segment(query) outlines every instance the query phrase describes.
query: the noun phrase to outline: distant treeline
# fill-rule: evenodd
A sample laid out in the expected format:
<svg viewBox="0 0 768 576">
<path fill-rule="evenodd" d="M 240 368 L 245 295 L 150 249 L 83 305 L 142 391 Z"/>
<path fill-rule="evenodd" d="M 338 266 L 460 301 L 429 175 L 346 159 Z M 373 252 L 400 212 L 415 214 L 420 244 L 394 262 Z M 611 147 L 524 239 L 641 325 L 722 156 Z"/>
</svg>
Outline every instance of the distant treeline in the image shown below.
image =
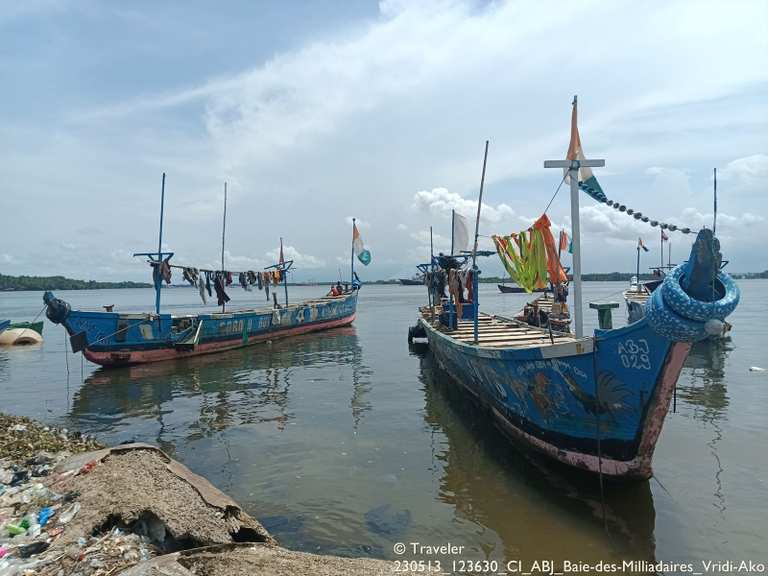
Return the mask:
<svg viewBox="0 0 768 576">
<path fill-rule="evenodd" d="M 33 276 L 12 276 L 0 274 L 0 291 L 31 291 L 54 290 L 112 289 L 117 288 L 142 288 L 151 287 L 151 284 L 130 281 L 118 282 L 99 282 L 91 280 L 86 281 L 67 278 L 62 276 L 51 276 L 47 277 Z"/>
<path fill-rule="evenodd" d="M 732 277 L 738 279 L 768 279 L 768 269 L 767 271 L 752 273 L 754 272 L 740 273 L 731 273 Z"/>
</svg>

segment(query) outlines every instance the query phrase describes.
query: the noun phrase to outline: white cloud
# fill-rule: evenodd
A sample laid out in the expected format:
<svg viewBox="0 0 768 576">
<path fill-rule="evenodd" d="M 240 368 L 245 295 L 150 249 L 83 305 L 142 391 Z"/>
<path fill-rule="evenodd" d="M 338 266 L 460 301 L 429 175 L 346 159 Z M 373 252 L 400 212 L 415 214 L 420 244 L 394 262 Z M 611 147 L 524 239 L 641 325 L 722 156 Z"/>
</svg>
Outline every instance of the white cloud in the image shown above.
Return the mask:
<svg viewBox="0 0 768 576">
<path fill-rule="evenodd" d="M 764 222 L 765 218 L 757 214 L 749 212 L 745 212 L 739 215 L 733 215 L 723 212 L 719 212 L 717 216 L 717 231 L 719 236 L 726 232 L 731 237 L 735 233 L 739 236 L 745 238 L 751 233 L 744 228 L 752 228 Z M 688 208 L 684 210 L 680 219 L 674 218 L 670 218 L 670 222 L 678 223 L 679 222 L 696 230 L 704 227 L 711 228 L 713 224 L 713 213 L 703 213 L 693 208 Z"/>
<path fill-rule="evenodd" d="M 325 260 L 308 254 L 301 254 L 295 247 L 286 245 L 283 249 L 285 260 L 294 260 L 294 266 L 298 269 L 313 269 L 322 268 L 326 266 Z M 277 263 L 279 258 L 280 249 L 278 247 L 266 253 L 266 257 L 273 263 Z"/>
<path fill-rule="evenodd" d="M 165 234 L 174 250 L 193 264 L 214 262 L 221 217 L 221 182 L 230 181 L 227 246 L 260 254 L 282 234 L 313 252 L 301 269 L 328 263 L 328 273 L 335 277 L 335 255 L 349 248 L 349 230 L 341 223 L 346 214 L 360 215 L 365 240 L 377 246 L 375 275 L 384 261 L 402 262 L 415 241 L 404 232 L 429 228 L 448 235 L 451 207 L 474 222 L 484 140 L 491 138 L 481 234 L 523 229 L 546 203 L 559 178 L 556 171 L 542 169 L 543 158 L 561 158 L 567 148 L 571 90 L 579 92 L 581 137 L 590 156 L 606 158 L 608 170 L 596 171 L 608 195 L 661 219 L 663 213 L 682 215 L 686 205 L 705 211 L 711 203 L 711 168 L 738 156 L 720 172 L 724 184 L 721 205 L 730 214 L 767 214 L 764 196 L 726 195 L 731 190 L 764 190 L 768 75 L 768 36 L 764 32 L 768 3 L 746 0 L 725 11 L 720 3 L 673 1 L 648 5 L 640 20 L 625 17 L 635 7 L 629 0 L 558 4 L 468 0 L 384 1 L 377 16 L 336 29 L 309 30 L 312 41 L 295 38 L 287 52 L 275 47 L 267 61 L 254 60 L 237 74 L 215 62 L 164 76 L 148 57 L 140 76 L 168 79 L 120 86 L 127 99 L 93 107 L 110 93 L 68 93 L 55 112 L 7 106 L 13 122 L 0 122 L 0 151 L 4 156 L 0 213 L 35 214 L 41 235 L 31 243 L 23 233 L 29 222 L 9 221 L 4 252 L 17 258 L 12 270 L 35 273 L 35 267 L 83 275 L 107 246 L 148 250 L 156 226 L 160 171 L 169 171 Z M 584 229 L 616 242 L 631 242 L 656 230 L 587 200 Z M 85 246 L 70 256 L 47 248 L 56 243 L 59 222 L 110 222 L 103 236 L 76 242 Z M 79 69 L 54 52 L 62 43 L 31 52 L 16 66 L 36 72 L 61 65 L 61 76 L 78 77 Z M 745 269 L 765 266 L 768 257 L 744 246 L 766 234 L 754 224 L 742 231 L 734 227 L 732 250 L 741 251 Z M 572 53 L 572 21 L 587 12 L 594 33 L 579 37 L 579 66 L 563 66 L 563 54 Z M 602 270 L 623 263 L 624 252 L 607 247 L 600 252 Z M 553 221 L 567 221 L 567 195 L 562 192 L 550 210 Z M 141 268 L 127 257 L 115 277 Z M 109 63 L 113 55 L 107 49 L 98 64 Z M 26 87 L 43 94 L 48 85 Z"/>
<path fill-rule="evenodd" d="M 418 210 L 426 211 L 438 215 L 450 215 L 451 209 L 468 218 L 476 218 L 477 201 L 464 198 L 455 192 L 451 192 L 444 188 L 434 188 L 430 190 L 423 190 L 415 193 L 413 199 L 413 206 Z M 494 223 L 500 222 L 503 218 L 514 216 L 515 212 L 508 204 L 501 203 L 495 206 L 483 203 L 481 210 L 481 220 Z"/>
<path fill-rule="evenodd" d="M 736 159 L 728 163 L 725 169 L 718 172 L 718 178 L 723 181 L 728 182 L 732 182 L 744 188 L 753 189 L 762 189 L 764 192 L 768 187 L 768 155 L 764 154 L 756 154 Z"/>
</svg>

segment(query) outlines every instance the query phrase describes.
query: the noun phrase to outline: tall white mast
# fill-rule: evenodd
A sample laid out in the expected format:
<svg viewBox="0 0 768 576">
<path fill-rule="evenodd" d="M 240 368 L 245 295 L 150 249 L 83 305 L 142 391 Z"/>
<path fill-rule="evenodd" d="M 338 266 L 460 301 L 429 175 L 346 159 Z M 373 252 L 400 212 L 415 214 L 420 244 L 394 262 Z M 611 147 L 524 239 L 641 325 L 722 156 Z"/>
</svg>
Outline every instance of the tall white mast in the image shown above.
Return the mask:
<svg viewBox="0 0 768 576">
<path fill-rule="evenodd" d="M 584 167 L 603 167 L 606 162 L 602 159 L 591 160 L 580 158 L 561 160 L 548 160 L 544 162 L 544 168 L 556 168 L 567 169 L 570 180 L 572 235 L 572 244 L 573 252 L 572 257 L 573 271 L 575 336 L 580 339 L 583 335 L 582 286 L 581 274 L 580 241 L 579 192 L 579 168 Z M 574 96 L 574 106 L 576 103 L 576 96 Z"/>
</svg>

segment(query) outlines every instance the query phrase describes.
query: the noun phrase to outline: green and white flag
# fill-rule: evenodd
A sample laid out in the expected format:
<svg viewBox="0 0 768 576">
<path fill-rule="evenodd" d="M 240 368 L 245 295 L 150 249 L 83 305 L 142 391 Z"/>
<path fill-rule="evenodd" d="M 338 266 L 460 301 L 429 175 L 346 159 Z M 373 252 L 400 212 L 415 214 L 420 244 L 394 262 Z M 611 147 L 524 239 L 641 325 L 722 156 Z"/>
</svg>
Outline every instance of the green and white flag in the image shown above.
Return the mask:
<svg viewBox="0 0 768 576">
<path fill-rule="evenodd" d="M 353 224 L 353 244 L 354 252 L 357 257 L 363 264 L 367 266 L 371 261 L 371 256 L 370 251 L 366 249 L 358 231 L 356 224 Z"/>
</svg>

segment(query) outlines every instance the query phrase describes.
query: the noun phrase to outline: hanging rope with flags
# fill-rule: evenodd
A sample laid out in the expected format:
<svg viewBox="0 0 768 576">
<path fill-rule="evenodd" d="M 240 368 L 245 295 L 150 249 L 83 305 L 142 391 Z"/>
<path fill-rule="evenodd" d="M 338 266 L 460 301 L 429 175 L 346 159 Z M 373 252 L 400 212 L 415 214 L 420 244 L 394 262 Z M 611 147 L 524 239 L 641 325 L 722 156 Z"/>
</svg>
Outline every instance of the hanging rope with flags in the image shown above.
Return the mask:
<svg viewBox="0 0 768 576">
<path fill-rule="evenodd" d="M 663 230 L 678 231 L 685 234 L 689 234 L 693 232 L 690 227 L 683 227 L 654 220 L 638 211 L 628 207 L 616 201 L 608 199 L 590 168 L 582 166 L 579 170 L 579 188 L 595 200 L 628 215 L 632 216 L 637 220 L 649 224 L 653 227 L 659 226 Z M 567 155 L 567 160 L 581 160 L 585 158 L 582 148 L 577 123 L 577 103 L 574 99 L 572 110 L 571 129 L 571 139 Z M 565 168 L 565 181 L 569 182 L 568 170 Z"/>
</svg>

